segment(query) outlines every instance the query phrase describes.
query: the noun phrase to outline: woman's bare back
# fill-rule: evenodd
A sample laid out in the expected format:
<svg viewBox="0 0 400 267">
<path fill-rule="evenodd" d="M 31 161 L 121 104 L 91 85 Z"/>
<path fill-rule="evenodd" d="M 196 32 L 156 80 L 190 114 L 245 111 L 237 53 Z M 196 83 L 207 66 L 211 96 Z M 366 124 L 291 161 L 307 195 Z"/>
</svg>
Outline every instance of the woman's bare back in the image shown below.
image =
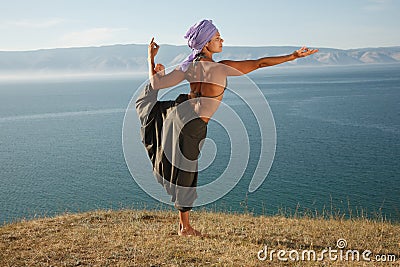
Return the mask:
<svg viewBox="0 0 400 267">
<path fill-rule="evenodd" d="M 208 122 L 213 115 L 217 110 L 223 97 L 227 82 L 227 76 L 225 73 L 223 64 L 207 61 L 199 61 L 190 67 L 186 73 L 185 78 L 190 84 L 189 98 L 195 111 L 203 121 Z"/>
</svg>

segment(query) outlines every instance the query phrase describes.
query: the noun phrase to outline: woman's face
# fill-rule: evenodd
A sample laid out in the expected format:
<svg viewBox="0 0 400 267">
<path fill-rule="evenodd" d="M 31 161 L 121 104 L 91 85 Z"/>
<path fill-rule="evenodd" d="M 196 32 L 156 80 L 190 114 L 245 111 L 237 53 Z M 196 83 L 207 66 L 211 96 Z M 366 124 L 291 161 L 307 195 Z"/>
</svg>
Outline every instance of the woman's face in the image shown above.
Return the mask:
<svg viewBox="0 0 400 267">
<path fill-rule="evenodd" d="M 207 44 L 206 47 L 210 52 L 214 53 L 218 53 L 222 51 L 222 49 L 223 45 L 222 45 L 224 40 L 221 37 L 219 32 L 217 31 L 215 35 L 212 38 Z"/>
</svg>

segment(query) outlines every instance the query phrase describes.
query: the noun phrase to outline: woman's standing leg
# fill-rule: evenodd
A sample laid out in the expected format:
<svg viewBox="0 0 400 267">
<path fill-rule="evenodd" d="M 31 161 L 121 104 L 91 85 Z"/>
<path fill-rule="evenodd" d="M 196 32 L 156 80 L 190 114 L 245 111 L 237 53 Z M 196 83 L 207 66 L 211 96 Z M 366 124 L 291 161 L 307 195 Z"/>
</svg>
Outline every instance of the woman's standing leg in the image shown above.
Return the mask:
<svg viewBox="0 0 400 267">
<path fill-rule="evenodd" d="M 180 221 L 179 226 L 178 235 L 187 236 L 202 236 L 201 232 L 198 231 L 191 227 L 189 219 L 190 210 L 186 211 L 179 211 L 179 219 Z"/>
<path fill-rule="evenodd" d="M 191 120 L 185 124 L 181 131 L 179 138 L 179 148 L 184 158 L 190 161 L 190 165 L 186 166 L 187 170 L 179 170 L 177 175 L 176 186 L 177 184 L 175 206 L 179 211 L 179 229 L 178 234 L 181 235 L 204 236 L 200 232 L 194 229 L 190 224 L 189 218 L 191 207 L 193 207 L 193 203 L 197 197 L 196 186 L 197 188 L 198 172 L 198 159 L 202 146 L 202 142 L 206 136 L 207 130 L 207 124 L 198 117 Z M 181 106 L 185 104 L 179 104 L 180 111 L 186 114 L 190 114 L 189 111 L 193 112 L 193 116 L 198 116 L 193 111 L 191 106 L 186 103 L 186 105 L 191 109 L 187 111 Z"/>
</svg>

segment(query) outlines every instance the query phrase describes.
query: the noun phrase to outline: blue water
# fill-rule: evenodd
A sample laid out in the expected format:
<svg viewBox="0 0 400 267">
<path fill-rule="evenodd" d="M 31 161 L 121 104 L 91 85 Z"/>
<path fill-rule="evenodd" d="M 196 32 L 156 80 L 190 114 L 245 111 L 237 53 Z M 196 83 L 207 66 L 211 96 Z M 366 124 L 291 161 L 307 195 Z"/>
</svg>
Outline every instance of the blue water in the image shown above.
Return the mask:
<svg viewBox="0 0 400 267">
<path fill-rule="evenodd" d="M 355 215 L 361 211 L 369 215 L 380 214 L 391 220 L 400 221 L 400 177 L 399 172 L 400 138 L 400 65 L 373 65 L 371 66 L 308 68 L 271 68 L 255 72 L 250 77 L 259 87 L 269 102 L 276 123 L 277 141 L 275 159 L 267 178 L 259 189 L 253 193 L 247 193 L 248 185 L 258 161 L 260 133 L 256 131 L 249 135 L 251 154 L 248 166 L 242 179 L 230 193 L 206 208 L 229 211 L 251 211 L 257 214 L 273 214 L 280 210 L 321 212 L 325 210 Z M 125 109 L 144 77 L 121 77 L 109 78 L 100 77 L 83 79 L 6 81 L 0 81 L 0 223 L 39 216 L 104 208 L 121 208 L 164 207 L 143 192 L 133 180 L 124 160 L 121 137 Z M 218 147 L 218 154 L 213 164 L 199 174 L 199 184 L 206 183 L 223 172 L 230 149 L 228 136 L 218 124 L 210 122 L 208 136 L 214 140 Z M 235 108 L 244 119 L 247 128 L 252 128 L 256 122 L 246 105 L 237 101 L 228 91 L 223 101 Z"/>
</svg>

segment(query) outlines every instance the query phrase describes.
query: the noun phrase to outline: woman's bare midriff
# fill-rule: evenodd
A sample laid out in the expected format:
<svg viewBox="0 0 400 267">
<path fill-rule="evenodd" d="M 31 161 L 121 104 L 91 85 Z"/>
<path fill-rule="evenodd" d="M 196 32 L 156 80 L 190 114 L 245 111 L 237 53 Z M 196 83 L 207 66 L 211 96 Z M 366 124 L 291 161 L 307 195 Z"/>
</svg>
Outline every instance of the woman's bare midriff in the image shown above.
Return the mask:
<svg viewBox="0 0 400 267">
<path fill-rule="evenodd" d="M 191 90 L 188 97 L 193 108 L 193 109 L 202 120 L 207 124 L 218 108 L 223 96 L 223 91 L 217 95 L 217 97 L 207 95 L 202 92 L 208 92 L 207 87 L 211 84 L 203 83 L 196 83 L 191 85 Z M 224 90 L 224 87 L 221 86 L 221 90 Z M 200 92 L 200 96 L 199 97 L 198 92 Z M 196 99 L 199 101 L 192 101 Z M 200 88 L 202 89 L 201 92 Z"/>
<path fill-rule="evenodd" d="M 211 97 L 206 95 L 198 96 L 193 91 L 188 94 L 188 97 L 193 108 L 193 109 L 204 122 L 208 123 L 211 118 L 213 115 L 217 110 L 223 97 L 223 92 L 220 96 L 216 97 Z"/>
</svg>

